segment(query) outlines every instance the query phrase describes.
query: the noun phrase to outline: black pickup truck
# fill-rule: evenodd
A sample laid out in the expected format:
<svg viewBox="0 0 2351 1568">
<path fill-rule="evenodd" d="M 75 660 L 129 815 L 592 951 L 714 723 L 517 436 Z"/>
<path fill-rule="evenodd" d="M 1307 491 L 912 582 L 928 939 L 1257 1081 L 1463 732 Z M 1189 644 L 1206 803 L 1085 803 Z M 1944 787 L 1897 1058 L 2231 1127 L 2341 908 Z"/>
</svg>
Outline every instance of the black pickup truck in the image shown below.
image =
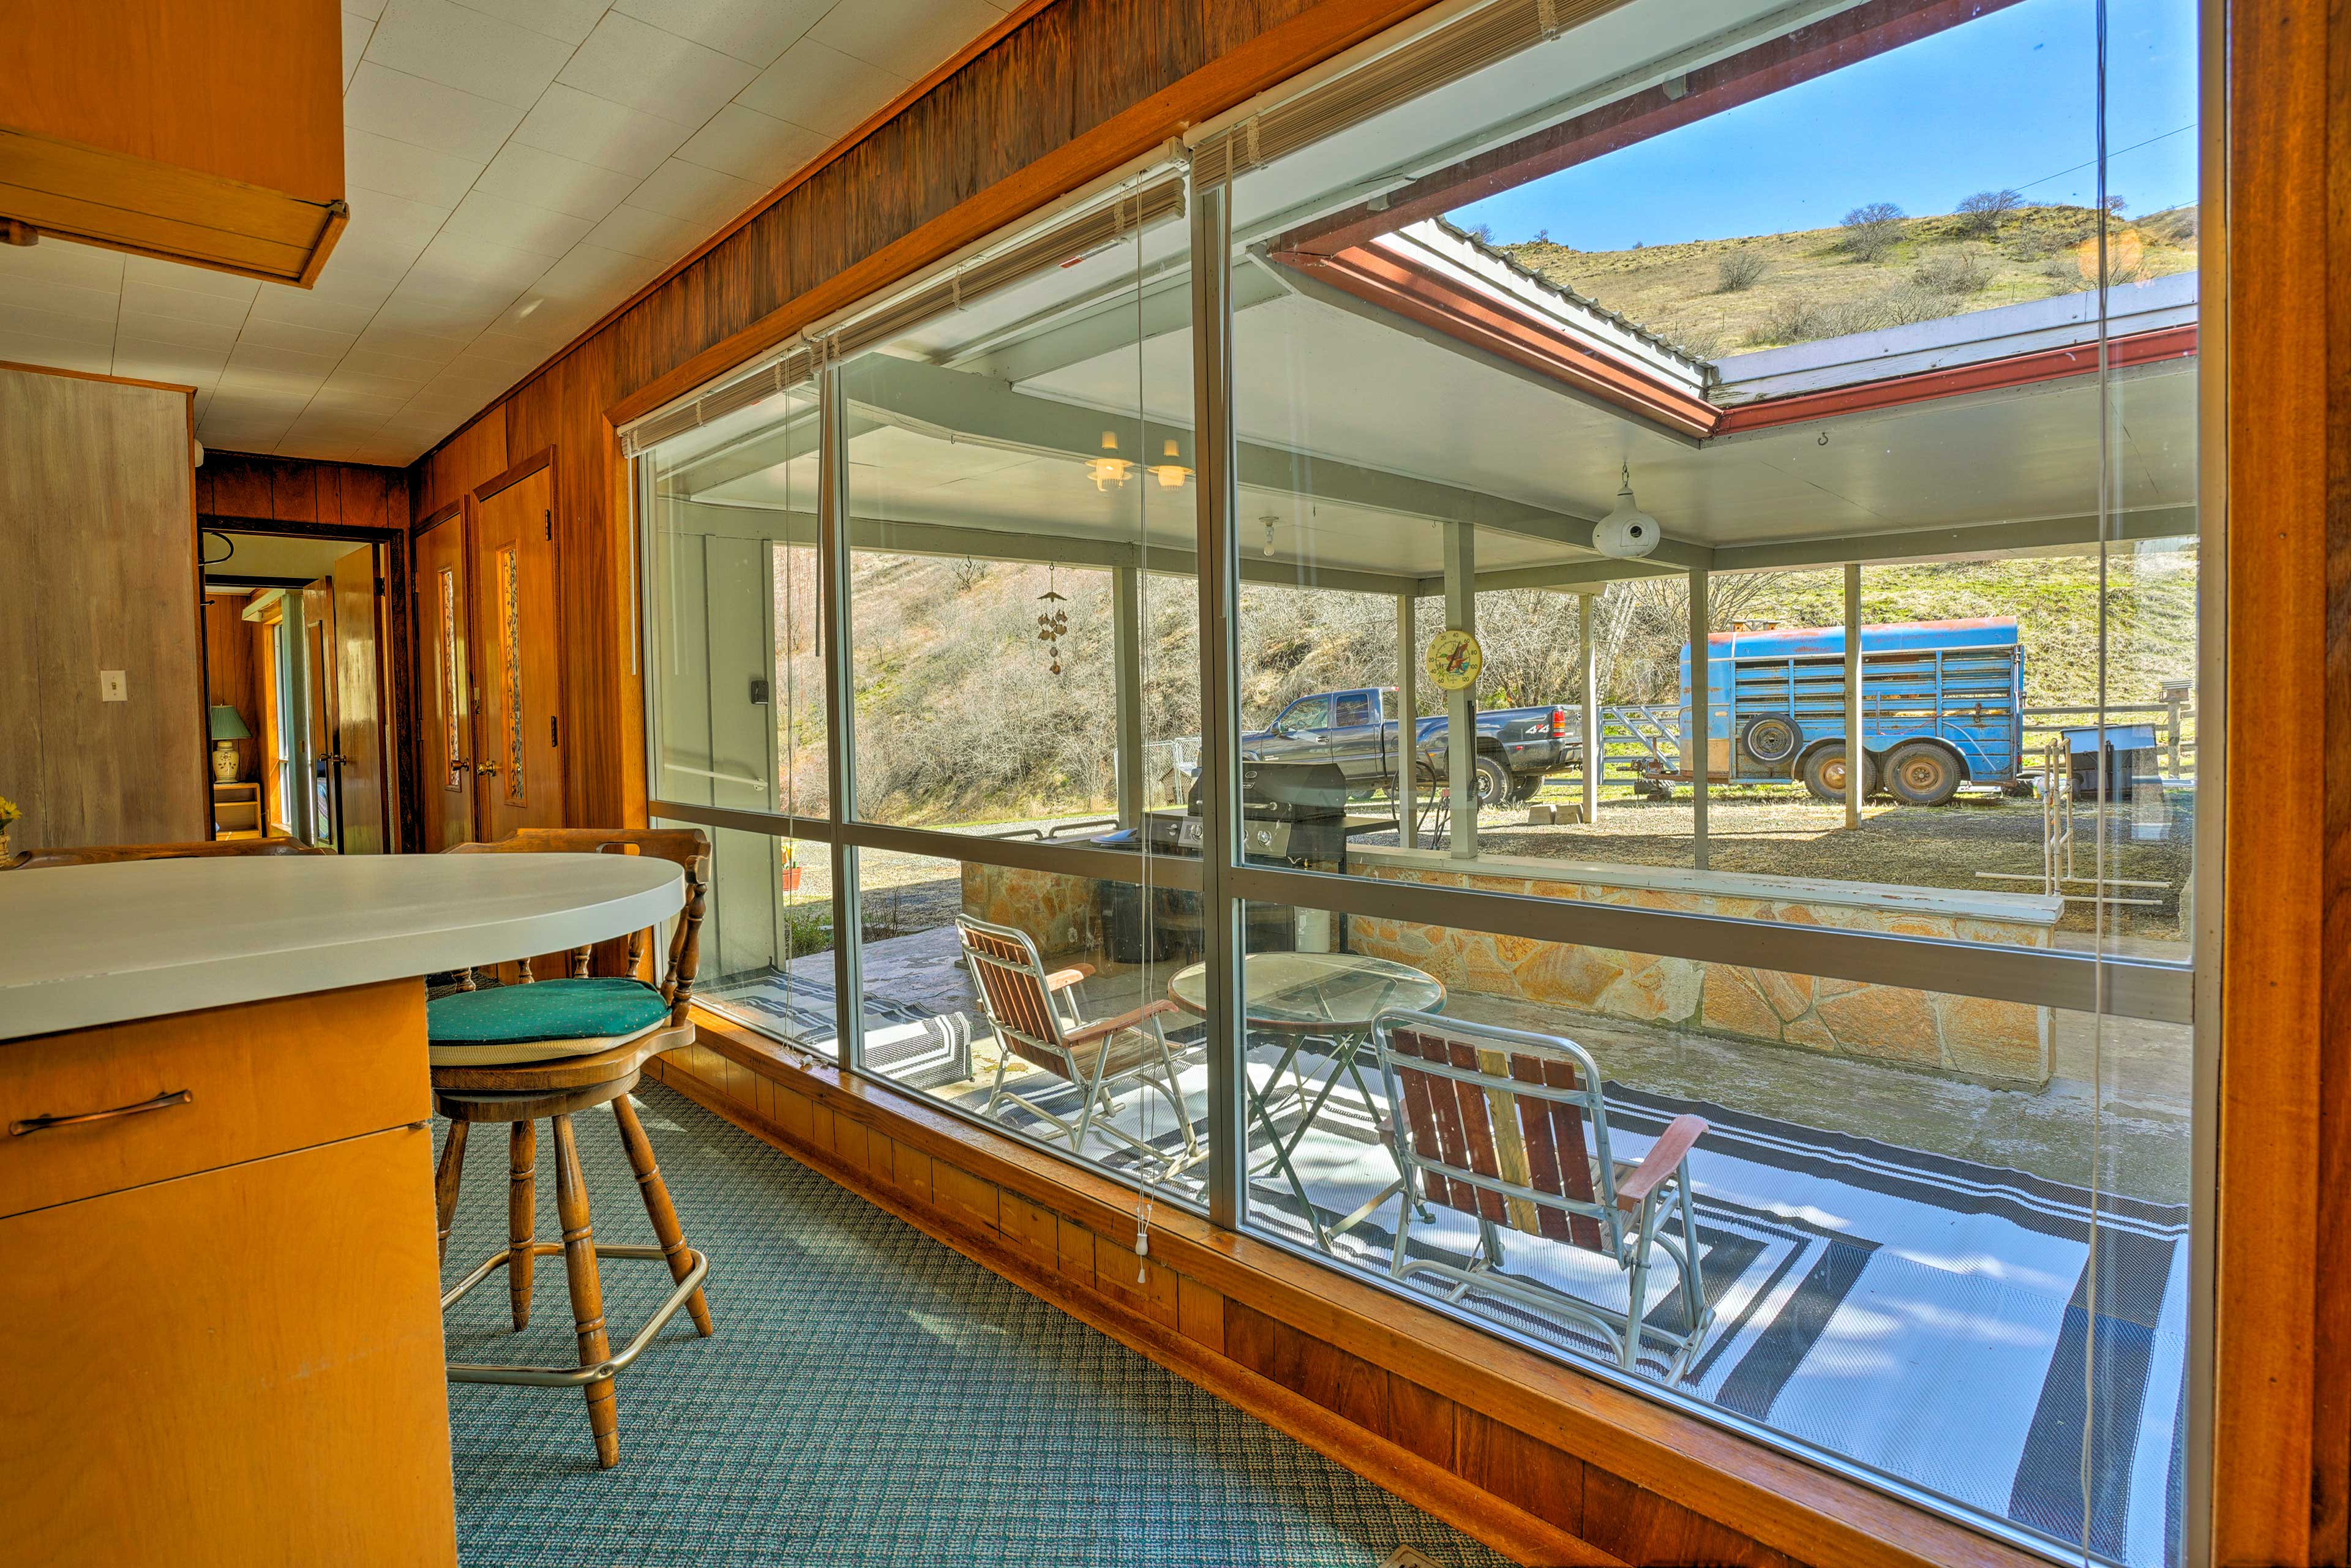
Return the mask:
<svg viewBox="0 0 2351 1568">
<path fill-rule="evenodd" d="M 1341 767 L 1353 789 L 1370 790 L 1393 783 L 1397 761 L 1397 689 L 1374 687 L 1314 693 L 1292 700 L 1266 729 L 1241 736 L 1244 758 L 1329 761 Z M 1548 772 L 1581 762 L 1581 739 L 1571 739 L 1570 709 L 1552 706 L 1476 713 L 1478 798 L 1481 807 L 1523 800 L 1534 794 Z M 1415 743 L 1424 762 L 1421 777 L 1446 777 L 1447 719 L 1440 716 L 1417 720 Z"/>
</svg>

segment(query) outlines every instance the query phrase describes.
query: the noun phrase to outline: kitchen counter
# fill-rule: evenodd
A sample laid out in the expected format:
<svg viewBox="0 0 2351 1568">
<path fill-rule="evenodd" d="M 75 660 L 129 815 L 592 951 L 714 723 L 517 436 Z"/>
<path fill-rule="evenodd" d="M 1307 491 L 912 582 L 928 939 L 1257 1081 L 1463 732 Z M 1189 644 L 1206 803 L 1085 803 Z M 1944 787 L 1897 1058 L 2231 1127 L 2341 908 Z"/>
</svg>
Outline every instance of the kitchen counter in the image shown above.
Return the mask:
<svg viewBox="0 0 2351 1568">
<path fill-rule="evenodd" d="M 418 856 L 214 858 L 17 871 L 0 875 L 0 1040 L 419 976 L 556 952 L 653 925 L 682 909 L 684 886 L 677 865 L 649 856 L 535 853 Z"/>
</svg>

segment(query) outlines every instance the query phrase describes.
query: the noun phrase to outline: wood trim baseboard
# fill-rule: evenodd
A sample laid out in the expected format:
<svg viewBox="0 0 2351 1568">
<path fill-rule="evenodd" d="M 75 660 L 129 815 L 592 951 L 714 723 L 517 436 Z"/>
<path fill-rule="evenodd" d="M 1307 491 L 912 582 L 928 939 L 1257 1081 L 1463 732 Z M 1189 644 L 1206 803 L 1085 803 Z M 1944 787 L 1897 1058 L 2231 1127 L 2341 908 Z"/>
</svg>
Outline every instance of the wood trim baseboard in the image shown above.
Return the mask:
<svg viewBox="0 0 2351 1568">
<path fill-rule="evenodd" d="M 1459 1406 L 1536 1438 L 1800 1562 L 1862 1568 L 2045 1568 L 2043 1559 L 1652 1400 L 1246 1235 L 1217 1230 L 1203 1218 L 1161 1206 L 1152 1223 L 1152 1258 L 1228 1299 L 1409 1380 Z M 1101 1236 L 1124 1235 L 1134 1226 L 1133 1190 L 881 1082 L 851 1074 L 696 1007 L 699 1042 L 743 1070 L 812 1100 L 838 1118 L 961 1170 Z"/>
</svg>

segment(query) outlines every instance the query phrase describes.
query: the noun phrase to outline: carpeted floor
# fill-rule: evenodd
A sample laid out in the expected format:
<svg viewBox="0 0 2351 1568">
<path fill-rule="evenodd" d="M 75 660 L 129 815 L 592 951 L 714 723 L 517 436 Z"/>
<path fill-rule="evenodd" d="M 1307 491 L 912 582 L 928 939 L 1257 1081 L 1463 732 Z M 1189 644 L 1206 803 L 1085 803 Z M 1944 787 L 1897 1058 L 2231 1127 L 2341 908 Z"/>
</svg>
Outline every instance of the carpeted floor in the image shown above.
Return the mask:
<svg viewBox="0 0 2351 1568">
<path fill-rule="evenodd" d="M 689 1237 L 713 1258 L 707 1293 L 719 1333 L 704 1342 L 682 1312 L 618 1385 L 622 1463 L 612 1472 L 595 1469 L 581 1396 L 572 1390 L 453 1385 L 451 1405 L 462 1561 L 472 1565 L 1023 1564 L 1376 1565 L 1404 1544 L 1448 1567 L 1500 1563 L 1491 1552 L 949 1250 L 669 1091 L 645 1085 L 643 1113 Z M 540 1260 L 530 1329 L 511 1334 L 502 1272 L 451 1311 L 448 1345 L 453 1358 L 567 1364 L 575 1354 L 560 1260 Z M 446 1278 L 453 1281 L 505 1242 L 507 1142 L 486 1127 L 473 1139 Z M 609 1112 L 580 1117 L 582 1154 L 600 1240 L 652 1241 Z M 666 1291 L 662 1264 L 607 1260 L 604 1300 L 616 1349 Z M 556 1240 L 552 1140 L 540 1129 L 538 1235 Z"/>
</svg>

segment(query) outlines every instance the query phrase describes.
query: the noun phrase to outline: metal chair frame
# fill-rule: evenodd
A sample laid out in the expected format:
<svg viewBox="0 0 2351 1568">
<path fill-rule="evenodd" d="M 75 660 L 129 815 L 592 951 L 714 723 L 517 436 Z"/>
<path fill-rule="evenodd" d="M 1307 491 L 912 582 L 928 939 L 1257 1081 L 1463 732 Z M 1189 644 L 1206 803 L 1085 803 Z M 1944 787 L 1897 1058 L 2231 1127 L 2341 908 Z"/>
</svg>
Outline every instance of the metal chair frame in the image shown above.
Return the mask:
<svg viewBox="0 0 2351 1568">
<path fill-rule="evenodd" d="M 1114 1019 L 1090 1023 L 1081 1018 L 1071 992 L 1092 969 L 1086 965 L 1048 973 L 1032 939 L 1022 930 L 958 915 L 956 924 L 983 1009 L 999 1038 L 998 1061 L 983 1116 L 995 1120 L 999 1103 L 1009 1102 L 1053 1127 L 1081 1156 L 1089 1132 L 1098 1132 L 1167 1166 L 1161 1179 L 1190 1166 L 1204 1155 L 1181 1093 L 1176 1055 L 1165 1035 L 1163 1017 L 1180 1009 L 1163 998 Z M 1173 1109 L 1186 1148 L 1181 1158 L 1170 1161 L 1157 1147 L 1113 1124 L 1106 1113 L 1115 1111 L 1115 1090 L 1129 1083 L 1139 1083 L 1158 1092 Z M 1004 1085 L 1010 1058 L 1015 1054 L 1083 1088 L 1082 1110 L 1075 1124 Z M 1156 1046 L 1155 1056 L 1115 1072 L 1108 1071 L 1113 1039 L 1123 1030 L 1145 1031 Z M 1047 1031 L 1025 1025 L 999 1002 L 998 986 L 1028 992 Z M 1073 1048 L 1098 1040 L 1091 1071 L 1080 1063 Z M 987 940 L 1011 948 L 1009 956 L 988 951 Z"/>
<path fill-rule="evenodd" d="M 1398 1009 L 1381 1014 L 1373 1026 L 1374 1050 L 1395 1124 L 1395 1152 L 1405 1174 L 1405 1195 L 1473 1214 L 1480 1238 L 1466 1266 L 1407 1256 L 1415 1203 L 1401 1203 L 1388 1273 L 1398 1281 L 1426 1272 L 1454 1282 L 1446 1299 L 1457 1303 L 1472 1291 L 1505 1298 L 1539 1312 L 1562 1314 L 1592 1329 L 1610 1345 L 1624 1370 L 1634 1371 L 1645 1343 L 1661 1338 L 1668 1358 L 1667 1381 L 1677 1380 L 1706 1340 L 1715 1316 L 1705 1296 L 1687 1151 L 1706 1124 L 1695 1116 L 1677 1117 L 1639 1166 L 1625 1171 L 1614 1162 L 1600 1074 L 1585 1050 L 1565 1039 Z M 1591 1201 L 1431 1156 L 1421 1143 L 1399 1073 L 1421 1073 L 1497 1096 L 1569 1108 L 1591 1127 L 1590 1167 Z M 1506 1216 L 1523 1204 L 1592 1222 L 1598 1244 L 1541 1237 L 1609 1258 L 1628 1275 L 1628 1310 L 1622 1314 L 1537 1282 L 1503 1276 L 1502 1226 L 1479 1208 L 1464 1210 L 1443 1188 L 1454 1183 L 1498 1197 Z M 1577 1082 L 1572 1089 L 1399 1051 L 1394 1037 L 1398 1030 L 1455 1044 L 1568 1066 Z M 1685 1331 L 1678 1337 L 1645 1322 L 1654 1249 L 1662 1248 L 1677 1270 Z M 1662 1228 L 1670 1219 L 1679 1236 Z"/>
</svg>

